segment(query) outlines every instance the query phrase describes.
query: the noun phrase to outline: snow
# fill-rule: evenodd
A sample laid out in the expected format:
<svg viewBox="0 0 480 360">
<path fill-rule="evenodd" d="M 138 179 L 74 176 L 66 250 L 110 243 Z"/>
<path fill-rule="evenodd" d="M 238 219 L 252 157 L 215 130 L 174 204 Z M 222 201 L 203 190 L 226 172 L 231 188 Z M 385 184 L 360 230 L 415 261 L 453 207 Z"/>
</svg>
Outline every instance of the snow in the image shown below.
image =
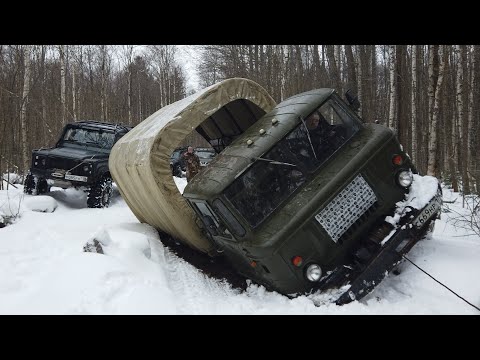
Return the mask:
<svg viewBox="0 0 480 360">
<path fill-rule="evenodd" d="M 393 225 L 394 227 L 388 235 L 382 240 L 381 244 L 383 245 L 388 242 L 395 233 L 397 229 L 397 225 L 403 215 L 411 210 L 409 206 L 419 210 L 426 206 L 430 200 L 436 195 L 438 188 L 438 180 L 434 177 L 426 175 L 427 176 L 421 176 L 417 174 L 413 174 L 413 179 L 412 184 L 409 192 L 403 201 L 396 203 L 396 208 L 394 216 L 386 216 L 385 221 Z M 401 228 L 404 229 L 405 225 Z"/>
<path fill-rule="evenodd" d="M 32 211 L 45 212 L 50 212 L 48 213 L 54 212 L 58 205 L 56 200 L 49 196 L 41 195 L 40 195 L 33 198 L 28 198 L 25 202 L 26 207 Z"/>
<path fill-rule="evenodd" d="M 445 289 L 408 262 L 399 265 L 400 275 L 389 275 L 373 292 L 361 300 L 342 306 L 333 305 L 330 301 L 338 295 L 336 290 L 291 299 L 251 283 L 245 292 L 232 288 L 228 283 L 205 276 L 202 272 L 178 257 L 160 242 L 158 232 L 148 225 L 139 223 L 115 188 L 110 208 L 100 209 L 87 209 L 85 192 L 72 189 L 65 190 L 54 188 L 50 194 L 42 196 L 24 195 L 20 186 L 0 191 L 0 204 L 3 214 L 17 215 L 10 224 L 0 230 L 0 314 L 318 314 L 479 314 L 479 312 Z M 441 219 L 437 221 L 433 236 L 418 243 L 407 255 L 412 261 L 476 306 L 480 307 L 480 288 L 477 280 L 480 275 L 480 238 L 468 231 L 454 226 L 453 217 L 466 212 L 460 195 L 443 188 L 445 199 L 457 201 L 448 205 L 453 211 L 443 213 Z M 415 192 L 420 204 L 430 185 L 416 179 Z M 84 252 L 82 247 L 95 240 L 100 244 L 104 253 Z M 185 178 L 173 178 L 181 192 L 186 185 Z M 54 212 L 37 212 L 31 208 L 47 209 L 55 202 L 57 206 Z"/>
</svg>

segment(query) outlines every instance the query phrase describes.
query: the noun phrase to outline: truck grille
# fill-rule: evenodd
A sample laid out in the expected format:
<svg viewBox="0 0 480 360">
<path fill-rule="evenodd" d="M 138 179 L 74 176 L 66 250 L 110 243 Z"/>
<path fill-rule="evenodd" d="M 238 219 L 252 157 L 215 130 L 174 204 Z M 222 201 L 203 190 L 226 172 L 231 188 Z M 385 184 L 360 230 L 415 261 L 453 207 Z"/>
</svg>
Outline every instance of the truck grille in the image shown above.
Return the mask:
<svg viewBox="0 0 480 360">
<path fill-rule="evenodd" d="M 80 161 L 76 160 L 67 159 L 61 158 L 49 157 L 47 165 L 49 169 L 60 169 L 67 170 L 71 169 L 77 165 Z M 82 172 L 82 166 L 80 166 L 71 171 L 72 174 L 80 175 L 84 175 Z"/>
<path fill-rule="evenodd" d="M 314 217 L 325 230 L 335 243 L 348 229 L 369 210 L 372 205 L 377 201 L 377 197 L 371 188 L 362 176 L 359 175 L 348 185 L 321 211 Z"/>
</svg>

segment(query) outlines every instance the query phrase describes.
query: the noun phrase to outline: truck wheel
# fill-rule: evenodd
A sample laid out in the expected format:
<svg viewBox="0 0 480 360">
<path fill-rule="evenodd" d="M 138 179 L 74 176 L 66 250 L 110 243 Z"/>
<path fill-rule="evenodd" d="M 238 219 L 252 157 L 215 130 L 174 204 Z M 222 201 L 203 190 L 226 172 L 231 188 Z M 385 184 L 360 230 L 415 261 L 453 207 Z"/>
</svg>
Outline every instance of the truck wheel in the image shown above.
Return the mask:
<svg viewBox="0 0 480 360">
<path fill-rule="evenodd" d="M 27 194 L 31 194 L 36 195 L 36 181 L 35 177 L 31 174 L 28 174 L 25 179 L 24 184 L 24 193 Z"/>
<path fill-rule="evenodd" d="M 87 200 L 87 206 L 90 208 L 99 208 L 108 207 L 109 205 L 113 189 L 112 186 L 112 179 L 108 177 L 104 177 L 98 182 L 92 186 L 89 192 Z"/>
</svg>

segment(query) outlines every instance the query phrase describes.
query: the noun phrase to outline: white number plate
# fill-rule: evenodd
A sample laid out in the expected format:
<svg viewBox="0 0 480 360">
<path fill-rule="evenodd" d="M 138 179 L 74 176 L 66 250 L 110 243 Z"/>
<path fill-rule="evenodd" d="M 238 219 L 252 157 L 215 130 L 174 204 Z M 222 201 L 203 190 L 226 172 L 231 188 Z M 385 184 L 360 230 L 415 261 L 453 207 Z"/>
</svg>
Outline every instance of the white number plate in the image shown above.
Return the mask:
<svg viewBox="0 0 480 360">
<path fill-rule="evenodd" d="M 431 218 L 440 208 L 442 203 L 442 199 L 441 194 L 437 193 L 433 199 L 431 201 L 422 211 L 413 222 L 413 225 L 419 228 L 423 226 L 427 220 Z"/>
<path fill-rule="evenodd" d="M 65 179 L 67 180 L 71 180 L 78 181 L 87 182 L 87 179 L 89 179 L 85 176 L 80 176 L 67 174 L 66 176 L 65 174 Z"/>
</svg>

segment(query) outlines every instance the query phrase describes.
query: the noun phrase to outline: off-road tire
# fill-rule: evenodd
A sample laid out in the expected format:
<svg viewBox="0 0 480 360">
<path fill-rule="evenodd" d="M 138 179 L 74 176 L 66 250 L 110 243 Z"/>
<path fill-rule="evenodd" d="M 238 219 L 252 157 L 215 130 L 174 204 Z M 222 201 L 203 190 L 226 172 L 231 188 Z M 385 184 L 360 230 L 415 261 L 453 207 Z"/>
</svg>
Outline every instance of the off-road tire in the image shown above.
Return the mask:
<svg viewBox="0 0 480 360">
<path fill-rule="evenodd" d="M 37 179 L 36 188 L 36 194 L 38 195 L 47 193 L 50 191 L 50 187 L 45 179 L 41 178 L 42 179 Z"/>
<path fill-rule="evenodd" d="M 24 189 L 23 189 L 25 194 L 31 194 L 36 195 L 36 181 L 35 177 L 31 174 L 28 174 L 25 179 L 24 184 Z"/>
<path fill-rule="evenodd" d="M 109 177 L 104 177 L 99 181 L 91 187 L 87 199 L 87 206 L 90 208 L 103 208 L 109 206 L 113 190 L 112 183 L 112 179 Z"/>
</svg>

